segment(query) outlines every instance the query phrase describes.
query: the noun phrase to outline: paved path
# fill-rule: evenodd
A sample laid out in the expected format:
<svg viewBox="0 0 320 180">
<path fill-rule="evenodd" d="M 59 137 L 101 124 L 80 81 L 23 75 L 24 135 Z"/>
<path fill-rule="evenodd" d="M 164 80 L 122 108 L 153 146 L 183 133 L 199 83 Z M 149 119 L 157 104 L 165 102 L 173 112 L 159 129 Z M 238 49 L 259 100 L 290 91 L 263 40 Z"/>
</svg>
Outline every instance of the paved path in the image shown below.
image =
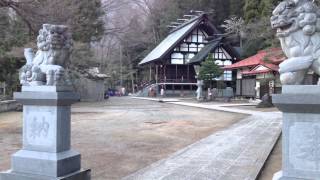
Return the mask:
<svg viewBox="0 0 320 180">
<path fill-rule="evenodd" d="M 279 136 L 281 131 L 281 113 L 277 112 L 260 112 L 226 107 L 226 105 L 213 105 L 182 102 L 168 102 L 168 103 L 202 108 L 225 111 L 237 113 L 243 113 L 252 115 L 227 129 L 214 134 L 183 149 L 175 153 L 166 159 L 157 162 L 125 178 L 127 180 L 252 180 L 256 179 L 263 165 L 271 151 Z"/>
</svg>

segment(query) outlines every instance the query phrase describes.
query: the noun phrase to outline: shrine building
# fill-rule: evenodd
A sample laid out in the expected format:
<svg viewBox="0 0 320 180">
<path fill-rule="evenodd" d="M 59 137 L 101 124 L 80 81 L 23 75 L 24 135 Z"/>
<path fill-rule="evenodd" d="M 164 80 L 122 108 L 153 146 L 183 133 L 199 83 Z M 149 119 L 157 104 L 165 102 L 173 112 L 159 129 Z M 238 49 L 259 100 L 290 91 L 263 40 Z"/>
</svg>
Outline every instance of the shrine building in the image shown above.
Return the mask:
<svg viewBox="0 0 320 180">
<path fill-rule="evenodd" d="M 196 75 L 200 65 L 209 55 L 212 55 L 218 65 L 222 67 L 233 64 L 239 60 L 239 54 L 236 48 L 232 47 L 221 34 L 221 33 L 213 24 L 209 19 L 207 13 L 202 13 L 198 15 L 194 15 L 172 29 L 166 38 L 147 55 L 139 64 L 147 70 L 149 85 L 147 88 L 153 87 L 159 91 L 159 87 L 165 87 L 167 94 L 173 94 L 189 93 L 193 93 L 196 89 Z M 227 69 L 221 77 L 216 79 L 218 81 L 222 81 L 228 86 L 235 85 L 236 75 L 235 71 Z"/>
</svg>

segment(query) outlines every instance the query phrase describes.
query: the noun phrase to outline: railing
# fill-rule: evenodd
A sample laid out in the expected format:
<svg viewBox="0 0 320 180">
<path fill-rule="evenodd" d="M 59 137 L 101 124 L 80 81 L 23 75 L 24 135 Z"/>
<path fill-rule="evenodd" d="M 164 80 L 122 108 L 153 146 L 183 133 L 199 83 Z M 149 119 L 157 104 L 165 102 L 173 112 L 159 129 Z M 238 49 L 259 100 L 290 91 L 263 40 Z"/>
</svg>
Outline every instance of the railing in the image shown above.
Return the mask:
<svg viewBox="0 0 320 180">
<path fill-rule="evenodd" d="M 158 83 L 196 83 L 196 80 L 181 79 L 160 79 Z"/>
</svg>

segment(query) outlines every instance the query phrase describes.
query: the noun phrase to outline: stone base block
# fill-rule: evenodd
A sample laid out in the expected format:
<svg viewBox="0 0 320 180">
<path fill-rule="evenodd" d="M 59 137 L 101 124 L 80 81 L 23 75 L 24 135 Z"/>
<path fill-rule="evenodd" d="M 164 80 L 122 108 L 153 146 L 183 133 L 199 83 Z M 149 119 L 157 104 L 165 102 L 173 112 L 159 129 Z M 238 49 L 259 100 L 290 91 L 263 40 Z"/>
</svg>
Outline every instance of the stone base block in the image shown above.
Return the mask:
<svg viewBox="0 0 320 180">
<path fill-rule="evenodd" d="M 30 174 L 34 174 L 55 177 L 59 177 L 75 172 L 79 171 L 81 168 L 81 158 L 79 153 L 71 150 L 59 153 L 51 153 L 34 151 L 20 150 L 12 156 L 12 171 L 15 172 Z"/>
<path fill-rule="evenodd" d="M 291 177 L 287 177 L 283 176 L 283 172 L 281 171 L 277 172 L 279 173 L 274 174 L 273 179 L 271 180 L 315 180 L 313 179 L 304 179 L 306 178 L 303 179 Z"/>
<path fill-rule="evenodd" d="M 282 87 L 282 94 L 273 95 L 273 102 L 283 113 L 283 118 L 282 133 L 283 137 L 282 146 L 282 173 L 275 174 L 274 180 L 320 180 L 320 145 L 319 141 L 320 133 L 320 86 L 311 86 L 290 85 Z"/>
<path fill-rule="evenodd" d="M 19 173 L 11 171 L 4 172 L 0 173 L 0 180 L 91 180 L 91 170 L 89 169 L 87 170 L 81 170 L 71 174 L 61 177 L 51 177 L 38 175 Z"/>
<path fill-rule="evenodd" d="M 22 92 L 72 92 L 74 90 L 72 86 L 22 86 Z"/>
</svg>

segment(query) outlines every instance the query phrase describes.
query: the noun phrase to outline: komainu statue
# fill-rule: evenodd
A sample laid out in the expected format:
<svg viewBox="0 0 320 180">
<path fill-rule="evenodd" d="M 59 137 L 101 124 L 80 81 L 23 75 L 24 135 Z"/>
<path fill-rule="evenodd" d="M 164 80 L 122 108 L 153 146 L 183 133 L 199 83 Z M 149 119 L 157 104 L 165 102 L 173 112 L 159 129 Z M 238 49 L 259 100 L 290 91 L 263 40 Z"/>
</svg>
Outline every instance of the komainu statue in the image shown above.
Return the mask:
<svg viewBox="0 0 320 180">
<path fill-rule="evenodd" d="M 272 28 L 277 30 L 277 35 L 280 40 L 283 51 L 288 58 L 284 62 L 280 64 L 280 70 L 279 68 L 281 82 L 285 85 L 297 85 L 302 84 L 308 71 L 311 70 L 320 76 L 320 11 L 316 4 L 311 0 L 285 0 L 278 5 L 273 12 L 273 16 L 271 18 L 271 24 Z"/>
<path fill-rule="evenodd" d="M 44 24 L 42 29 L 39 32 L 37 39 L 37 44 L 38 50 L 35 56 L 32 49 L 25 49 L 25 52 L 24 52 L 27 63 L 21 68 L 20 73 L 20 81 L 22 85 L 27 86 L 39 86 L 43 85 L 52 86 L 59 86 L 68 85 L 69 82 L 66 76 L 65 72 L 65 68 L 66 64 L 69 60 L 69 58 L 72 46 L 72 39 L 67 26 L 59 25 Z"/>
</svg>

